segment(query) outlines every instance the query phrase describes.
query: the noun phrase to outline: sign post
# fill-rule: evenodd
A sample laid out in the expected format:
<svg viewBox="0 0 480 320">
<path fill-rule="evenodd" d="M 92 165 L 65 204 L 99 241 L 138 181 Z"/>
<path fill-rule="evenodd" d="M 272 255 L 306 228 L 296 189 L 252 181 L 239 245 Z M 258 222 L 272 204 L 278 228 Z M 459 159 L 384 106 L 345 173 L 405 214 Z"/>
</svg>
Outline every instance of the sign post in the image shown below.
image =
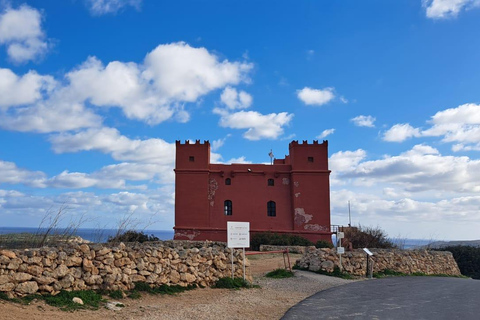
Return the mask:
<svg viewBox="0 0 480 320">
<path fill-rule="evenodd" d="M 249 222 L 239 222 L 227 221 L 227 247 L 232 249 L 231 250 L 232 277 L 233 280 L 234 276 L 233 249 L 236 248 L 243 248 L 243 275 L 244 281 L 246 276 L 245 273 L 245 248 L 250 246 Z"/>
<path fill-rule="evenodd" d="M 344 238 L 344 232 L 337 231 L 336 237 L 337 243 L 337 247 L 336 249 L 339 256 L 339 263 L 340 271 L 343 271 L 342 260 L 342 254 L 344 254 L 344 247 L 342 247 L 342 240 L 340 239 Z"/>
</svg>

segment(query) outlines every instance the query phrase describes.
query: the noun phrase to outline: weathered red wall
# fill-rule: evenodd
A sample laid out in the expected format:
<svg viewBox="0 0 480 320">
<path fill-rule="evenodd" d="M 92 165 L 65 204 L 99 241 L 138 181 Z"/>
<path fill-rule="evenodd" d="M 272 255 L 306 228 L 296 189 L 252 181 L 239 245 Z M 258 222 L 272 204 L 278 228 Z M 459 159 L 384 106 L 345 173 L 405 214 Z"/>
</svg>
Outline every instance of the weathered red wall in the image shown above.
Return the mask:
<svg viewBox="0 0 480 320">
<path fill-rule="evenodd" d="M 283 159 L 277 159 L 273 165 L 251 164 L 238 164 L 226 165 L 209 163 L 210 145 L 208 141 L 201 143 L 197 140 L 195 144 L 176 142 L 175 228 L 175 239 L 226 241 L 226 221 L 241 221 L 250 222 L 251 233 L 268 231 L 301 235 L 313 241 L 330 239 L 330 212 L 328 156 L 328 145 L 326 141 L 320 145 L 315 140 L 313 144 L 293 142 L 289 145 L 290 155 Z M 271 217 L 267 215 L 267 201 L 276 201 L 276 217 Z M 233 215 L 229 216 L 224 215 L 224 200 L 232 200 Z M 274 179 L 274 186 L 268 186 L 268 179 Z M 231 178 L 231 185 L 224 184 L 227 178 Z M 195 161 L 190 161 L 193 156 Z"/>
</svg>

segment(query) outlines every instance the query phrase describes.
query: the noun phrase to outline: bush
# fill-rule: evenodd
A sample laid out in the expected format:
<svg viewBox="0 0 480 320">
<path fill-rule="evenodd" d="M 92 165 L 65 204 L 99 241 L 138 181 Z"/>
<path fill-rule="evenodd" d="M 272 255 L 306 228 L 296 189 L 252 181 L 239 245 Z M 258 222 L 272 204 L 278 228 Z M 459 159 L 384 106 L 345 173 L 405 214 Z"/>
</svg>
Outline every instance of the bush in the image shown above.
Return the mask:
<svg viewBox="0 0 480 320">
<path fill-rule="evenodd" d="M 64 311 L 70 311 L 80 309 L 93 309 L 95 310 L 99 308 L 100 304 L 103 300 L 101 294 L 91 290 L 84 291 L 62 291 L 58 294 L 54 296 L 46 296 L 43 298 L 47 304 L 57 307 Z M 83 305 L 75 303 L 71 300 L 75 297 L 77 297 L 83 300 Z"/>
<path fill-rule="evenodd" d="M 388 249 L 396 247 L 392 241 L 388 239 L 386 234 L 381 228 L 377 227 L 363 227 L 359 225 L 358 227 L 352 227 L 344 229 L 344 236 L 343 245 L 348 248 L 351 243 L 352 249 L 363 248 L 379 248 Z"/>
<path fill-rule="evenodd" d="M 221 278 L 215 283 L 216 284 L 212 287 L 217 288 L 237 289 L 244 288 L 251 288 L 251 286 L 247 281 L 242 278 L 237 278 L 223 277 L 225 278 Z"/>
<path fill-rule="evenodd" d="M 441 251 L 450 251 L 454 258 L 457 263 L 462 275 L 470 277 L 474 279 L 480 279 L 480 248 L 476 247 L 466 246 L 450 246 L 439 249 L 435 249 Z"/>
<path fill-rule="evenodd" d="M 189 285 L 185 287 L 178 285 L 174 285 L 168 286 L 170 285 L 162 284 L 161 286 L 155 287 L 150 287 L 150 285 L 144 282 L 135 282 L 134 285 L 134 292 L 146 292 L 150 294 L 162 294 L 173 295 L 189 290 L 195 289 L 197 285 Z"/>
<path fill-rule="evenodd" d="M 273 278 L 287 278 L 294 277 L 294 275 L 292 271 L 290 271 L 283 269 L 277 269 L 275 270 L 270 272 L 265 275 L 266 277 Z"/>
<path fill-rule="evenodd" d="M 286 234 L 280 234 L 274 233 L 267 232 L 263 233 L 256 233 L 251 237 L 250 242 L 250 248 L 257 251 L 260 249 L 260 245 L 267 245 L 290 246 L 313 246 L 314 244 L 309 240 L 302 237 L 296 235 Z"/>
<path fill-rule="evenodd" d="M 114 242 L 112 243 L 121 242 L 137 242 L 141 243 L 149 241 L 159 241 L 159 238 L 153 235 L 146 235 L 145 233 L 132 230 L 128 230 L 121 234 L 117 235 L 113 237 L 111 235 L 108 239 L 108 242 Z"/>
<path fill-rule="evenodd" d="M 316 242 L 315 245 L 316 248 L 333 248 L 333 244 L 331 242 L 323 240 L 320 240 Z"/>
</svg>

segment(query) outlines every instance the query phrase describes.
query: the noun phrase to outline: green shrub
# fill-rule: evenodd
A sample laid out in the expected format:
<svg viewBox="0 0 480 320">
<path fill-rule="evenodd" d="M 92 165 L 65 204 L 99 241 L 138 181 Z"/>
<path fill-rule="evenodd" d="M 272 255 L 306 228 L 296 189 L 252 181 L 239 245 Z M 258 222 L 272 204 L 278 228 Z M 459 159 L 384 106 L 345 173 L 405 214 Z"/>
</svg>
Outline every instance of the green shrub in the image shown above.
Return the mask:
<svg viewBox="0 0 480 320">
<path fill-rule="evenodd" d="M 250 288 L 251 286 L 247 281 L 242 278 L 235 278 L 225 277 L 217 280 L 217 281 L 213 287 L 216 288 L 239 289 L 242 288 Z"/>
<path fill-rule="evenodd" d="M 476 247 L 466 246 L 451 246 L 435 250 L 446 251 L 450 251 L 454 258 L 457 263 L 462 275 L 470 277 L 474 279 L 480 279 L 480 248 Z"/>
<path fill-rule="evenodd" d="M 294 275 L 292 271 L 287 270 L 279 268 L 279 269 L 274 270 L 266 274 L 265 276 L 271 278 L 287 278 L 294 277 Z"/>
<path fill-rule="evenodd" d="M 263 233 L 256 233 L 251 236 L 250 243 L 250 248 L 257 251 L 260 249 L 260 245 L 267 245 L 290 246 L 313 246 L 314 244 L 309 240 L 304 238 L 297 235 L 285 234 L 280 234 L 274 233 L 267 232 Z"/>
<path fill-rule="evenodd" d="M 134 285 L 134 291 L 139 292 L 146 292 L 152 294 L 165 294 L 172 295 L 183 292 L 189 290 L 195 289 L 197 285 L 190 285 L 185 287 L 178 285 L 174 285 L 170 286 L 165 284 L 163 284 L 160 286 L 151 288 L 150 285 L 144 282 L 136 282 Z"/>
<path fill-rule="evenodd" d="M 66 311 L 70 311 L 80 309 L 99 309 L 100 304 L 103 300 L 102 295 L 92 290 L 87 290 L 85 291 L 62 291 L 58 294 L 54 296 L 44 296 L 43 298 L 46 302 L 48 304 L 52 306 L 58 307 L 62 310 Z M 71 300 L 75 297 L 77 297 L 83 300 L 83 305 L 75 303 Z"/>
<path fill-rule="evenodd" d="M 145 233 L 132 230 L 128 230 L 121 234 L 114 236 L 110 236 L 107 241 L 115 243 L 120 242 L 137 242 L 141 243 L 149 241 L 159 241 L 159 238 L 153 235 L 146 235 Z"/>
<path fill-rule="evenodd" d="M 354 277 L 350 274 L 346 272 L 342 272 L 338 266 L 335 266 L 333 272 L 328 272 L 320 269 L 317 271 L 312 271 L 313 272 L 324 275 L 337 277 L 340 278 L 349 280 L 350 279 L 354 279 Z M 297 265 L 295 265 L 292 268 L 298 270 L 311 271 L 309 270 L 305 268 L 301 268 Z"/>
<path fill-rule="evenodd" d="M 123 297 L 123 292 L 120 290 L 114 290 L 116 291 L 112 291 L 108 293 L 108 296 L 113 299 L 123 299 L 124 295 Z"/>
<path fill-rule="evenodd" d="M 388 239 L 387 235 L 381 228 L 377 227 L 364 227 L 360 226 L 356 227 L 344 228 L 344 237 L 343 245 L 347 247 L 351 244 L 353 249 L 362 248 L 380 248 L 387 249 L 396 247 L 392 241 Z"/>
<path fill-rule="evenodd" d="M 323 240 L 320 240 L 316 242 L 315 245 L 316 248 L 333 248 L 333 244 L 331 242 Z"/>
</svg>

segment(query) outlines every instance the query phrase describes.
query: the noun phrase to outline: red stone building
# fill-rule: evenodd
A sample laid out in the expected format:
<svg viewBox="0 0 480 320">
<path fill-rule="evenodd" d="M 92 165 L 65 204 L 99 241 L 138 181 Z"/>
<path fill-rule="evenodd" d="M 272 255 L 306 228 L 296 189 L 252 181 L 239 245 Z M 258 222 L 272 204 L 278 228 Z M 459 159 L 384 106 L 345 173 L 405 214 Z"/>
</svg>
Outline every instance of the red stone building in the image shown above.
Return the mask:
<svg viewBox="0 0 480 320">
<path fill-rule="evenodd" d="M 273 165 L 257 164 L 210 164 L 210 145 L 208 141 L 201 143 L 198 139 L 195 144 L 176 142 L 175 227 L 175 239 L 226 241 L 226 229 L 227 221 L 250 222 L 250 233 L 267 231 L 299 235 L 313 241 L 322 240 L 330 240 L 330 213 L 328 151 L 328 141 L 319 144 L 316 140 L 312 143 L 292 141 L 289 145 L 289 154 L 283 159 L 275 159 Z"/>
</svg>

